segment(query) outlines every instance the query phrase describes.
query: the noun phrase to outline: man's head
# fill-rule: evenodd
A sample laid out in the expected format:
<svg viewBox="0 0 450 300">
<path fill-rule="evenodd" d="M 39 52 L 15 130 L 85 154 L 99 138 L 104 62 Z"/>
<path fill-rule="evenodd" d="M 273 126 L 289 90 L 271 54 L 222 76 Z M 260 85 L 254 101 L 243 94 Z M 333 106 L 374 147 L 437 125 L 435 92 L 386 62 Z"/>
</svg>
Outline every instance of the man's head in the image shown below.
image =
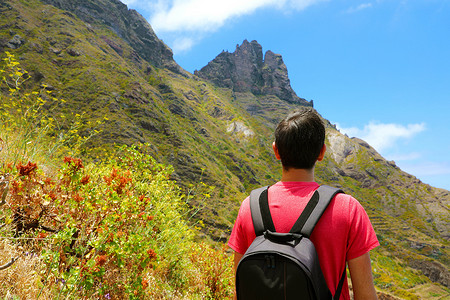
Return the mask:
<svg viewBox="0 0 450 300">
<path fill-rule="evenodd" d="M 316 111 L 311 108 L 304 109 L 295 111 L 290 114 L 278 124 L 275 133 L 275 144 L 284 169 L 289 170 L 290 168 L 303 169 L 312 169 L 321 154 L 325 139 L 325 126 Z"/>
</svg>

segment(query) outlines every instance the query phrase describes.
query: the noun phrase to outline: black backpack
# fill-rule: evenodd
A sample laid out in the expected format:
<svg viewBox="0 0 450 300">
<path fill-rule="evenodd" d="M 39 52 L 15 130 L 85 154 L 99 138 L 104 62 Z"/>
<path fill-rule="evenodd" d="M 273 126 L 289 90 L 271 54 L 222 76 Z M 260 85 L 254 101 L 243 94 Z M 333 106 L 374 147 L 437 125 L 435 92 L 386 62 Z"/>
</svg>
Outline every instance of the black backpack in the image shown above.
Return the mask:
<svg viewBox="0 0 450 300">
<path fill-rule="evenodd" d="M 343 191 L 329 186 L 321 186 L 315 192 L 302 213 L 292 228 L 289 233 L 276 233 L 268 204 L 268 187 L 259 188 L 250 193 L 250 206 L 256 237 L 238 264 L 236 275 L 236 287 L 237 299 L 248 300 L 253 299 L 257 300 L 298 299 L 324 299 L 328 300 L 339 299 L 345 276 L 345 267 L 334 297 L 329 290 L 320 267 L 319 260 L 314 246 L 309 238 L 316 224 L 331 200 L 338 193 L 343 193 Z"/>
</svg>

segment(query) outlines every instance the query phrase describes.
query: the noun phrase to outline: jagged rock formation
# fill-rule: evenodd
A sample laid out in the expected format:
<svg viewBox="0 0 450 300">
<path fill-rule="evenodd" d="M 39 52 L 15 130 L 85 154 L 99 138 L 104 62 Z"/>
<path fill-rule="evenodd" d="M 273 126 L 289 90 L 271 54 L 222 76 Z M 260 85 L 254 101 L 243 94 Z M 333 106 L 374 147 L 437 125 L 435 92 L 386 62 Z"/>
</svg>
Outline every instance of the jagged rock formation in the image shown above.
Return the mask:
<svg viewBox="0 0 450 300">
<path fill-rule="evenodd" d="M 296 103 L 306 105 L 313 105 L 311 103 L 302 98 L 298 97 L 291 87 L 286 65 L 284 63 L 281 55 L 273 53 L 272 51 L 267 51 L 263 60 L 262 46 L 256 41 L 249 42 L 245 39 L 241 46 L 237 45 L 235 52 L 231 53 L 224 51 L 199 71 L 195 71 L 194 74 L 204 79 L 206 79 L 221 87 L 231 88 L 236 92 L 250 92 L 256 95 L 274 95 L 281 99 L 291 103 Z"/>
<path fill-rule="evenodd" d="M 85 22 L 91 24 L 102 24 L 106 25 L 120 37 L 128 43 L 136 52 L 136 57 L 141 57 L 152 64 L 157 67 L 164 67 L 178 73 L 184 73 L 180 66 L 173 60 L 173 51 L 157 37 L 152 28 L 145 18 L 136 11 L 132 9 L 129 10 L 125 4 L 118 0 L 80 0 L 76 1 L 60 0 L 41 0 L 45 3 L 50 4 L 58 8 L 71 12 Z"/>
</svg>

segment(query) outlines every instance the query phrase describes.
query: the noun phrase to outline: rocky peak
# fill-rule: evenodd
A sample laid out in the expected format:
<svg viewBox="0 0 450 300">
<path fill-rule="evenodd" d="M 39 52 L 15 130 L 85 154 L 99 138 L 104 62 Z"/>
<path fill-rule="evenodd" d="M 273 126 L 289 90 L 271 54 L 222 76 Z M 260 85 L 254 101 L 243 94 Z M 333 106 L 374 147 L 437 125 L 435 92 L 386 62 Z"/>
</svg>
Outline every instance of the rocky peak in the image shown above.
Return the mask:
<svg viewBox="0 0 450 300">
<path fill-rule="evenodd" d="M 86 23 L 93 24 L 102 24 L 106 25 L 125 41 L 144 59 L 157 67 L 165 67 L 177 72 L 182 72 L 181 68 L 174 62 L 172 50 L 157 37 L 152 28 L 145 18 L 136 11 L 131 9 L 129 10 L 125 4 L 118 0 L 80 0 L 76 1 L 70 0 L 42 0 L 43 2 L 54 6 L 60 9 L 68 11 L 74 14 Z"/>
<path fill-rule="evenodd" d="M 306 105 L 311 105 L 313 104 L 297 96 L 290 84 L 287 68 L 280 54 L 276 54 L 269 50 L 263 55 L 262 46 L 256 41 L 249 42 L 245 39 L 241 46 L 237 45 L 235 51 L 231 53 L 224 51 L 199 71 L 194 72 L 197 76 L 210 81 L 221 87 L 231 88 L 236 92 L 251 92 L 256 95 L 274 95 L 285 101 L 293 103 L 298 103 Z"/>
<path fill-rule="evenodd" d="M 259 68 L 262 67 L 263 63 L 262 46 L 256 41 L 249 42 L 245 39 L 241 46 L 236 45 L 236 49 L 234 53 L 233 53 L 237 61 L 239 61 L 249 65 L 255 66 Z"/>
</svg>

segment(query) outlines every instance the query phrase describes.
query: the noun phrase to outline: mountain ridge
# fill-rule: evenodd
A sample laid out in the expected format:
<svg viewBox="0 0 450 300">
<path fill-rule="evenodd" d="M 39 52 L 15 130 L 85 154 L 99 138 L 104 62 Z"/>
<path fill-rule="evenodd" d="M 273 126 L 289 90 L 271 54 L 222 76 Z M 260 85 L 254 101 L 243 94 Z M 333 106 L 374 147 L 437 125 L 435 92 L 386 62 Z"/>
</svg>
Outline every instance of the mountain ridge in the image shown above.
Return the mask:
<svg viewBox="0 0 450 300">
<path fill-rule="evenodd" d="M 185 74 L 185 72 L 173 59 L 173 51 L 157 37 L 152 28 L 145 18 L 134 9 L 130 9 L 119 0 L 101 0 L 97 1 L 89 0 L 74 1 L 54 0 L 43 0 L 43 2 L 73 13 L 86 23 L 91 24 L 97 24 L 102 23 L 106 25 L 120 37 L 126 41 L 141 57 L 152 64 L 157 67 L 164 67 L 181 74 Z"/>
</svg>

